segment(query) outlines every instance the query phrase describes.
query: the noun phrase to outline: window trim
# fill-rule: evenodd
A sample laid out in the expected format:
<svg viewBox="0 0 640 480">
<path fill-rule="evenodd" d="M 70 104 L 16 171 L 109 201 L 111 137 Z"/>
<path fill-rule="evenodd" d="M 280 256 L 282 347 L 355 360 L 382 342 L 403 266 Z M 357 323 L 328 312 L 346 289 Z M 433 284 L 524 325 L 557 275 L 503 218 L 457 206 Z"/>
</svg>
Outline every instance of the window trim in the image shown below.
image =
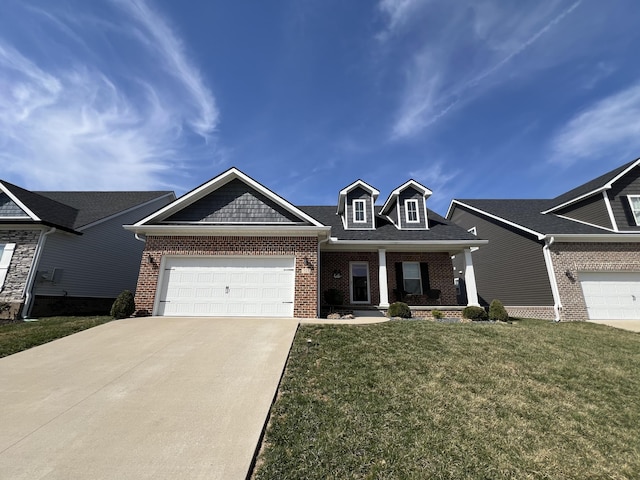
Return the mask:
<svg viewBox="0 0 640 480">
<path fill-rule="evenodd" d="M 627 195 L 627 199 L 629 203 L 630 209 L 633 217 L 635 221 L 636 226 L 640 226 L 640 195 Z M 639 202 L 638 206 L 638 210 L 634 209 L 633 200 L 637 200 Z"/>
<path fill-rule="evenodd" d="M 369 262 L 363 261 L 353 261 L 349 263 L 349 284 L 350 304 L 371 304 L 371 292 L 370 273 Z M 353 266 L 365 266 L 366 270 L 367 288 L 367 300 L 364 301 L 360 300 L 358 301 L 354 300 L 353 283 Z"/>
<path fill-rule="evenodd" d="M 418 200 L 416 199 L 405 199 L 404 203 L 405 211 L 405 219 L 407 223 L 411 223 L 413 224 L 420 223 L 419 204 Z M 415 206 L 415 213 L 416 219 L 412 221 L 409 217 L 409 205 L 411 204 Z"/>
<path fill-rule="evenodd" d="M 362 199 L 355 199 L 352 201 L 353 219 L 353 223 L 367 223 L 366 206 L 366 200 Z M 362 211 L 363 219 L 358 221 L 357 216 L 357 210 L 356 205 L 362 205 Z"/>
<path fill-rule="evenodd" d="M 6 279 L 11 260 L 15 250 L 16 244 L 14 243 L 5 243 L 0 245 L 0 292 L 4 289 Z"/>
<path fill-rule="evenodd" d="M 415 261 L 406 262 L 402 261 L 402 277 L 403 283 L 402 287 L 405 292 L 410 295 L 425 295 L 423 284 L 422 274 L 420 262 L 413 262 Z M 420 283 L 420 289 L 419 293 L 409 293 L 406 287 L 406 280 L 415 280 L 417 279 Z M 405 265 L 409 265 L 407 264 L 412 264 L 417 266 L 418 276 L 417 278 L 407 277 L 405 269 Z"/>
</svg>

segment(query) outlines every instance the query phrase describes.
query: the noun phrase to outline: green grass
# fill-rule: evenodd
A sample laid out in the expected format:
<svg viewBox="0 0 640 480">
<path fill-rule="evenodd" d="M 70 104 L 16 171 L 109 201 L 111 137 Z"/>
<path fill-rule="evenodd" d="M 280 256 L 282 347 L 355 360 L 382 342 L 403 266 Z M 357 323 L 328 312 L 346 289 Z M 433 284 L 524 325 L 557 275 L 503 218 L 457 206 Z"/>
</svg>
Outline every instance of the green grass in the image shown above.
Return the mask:
<svg viewBox="0 0 640 480">
<path fill-rule="evenodd" d="M 413 321 L 364 326 L 300 326 L 271 417 L 254 477 L 258 479 L 622 479 L 640 478 L 640 335 L 590 323 L 554 323 L 538 321 L 522 321 L 511 324 L 453 324 Z M 307 352 L 307 338 L 314 344 Z"/>
<path fill-rule="evenodd" d="M 111 316 L 92 316 L 90 317 L 56 317 L 44 318 L 37 321 L 3 325 L 0 326 L 0 358 L 46 343 L 51 341 L 113 320 Z"/>
</svg>

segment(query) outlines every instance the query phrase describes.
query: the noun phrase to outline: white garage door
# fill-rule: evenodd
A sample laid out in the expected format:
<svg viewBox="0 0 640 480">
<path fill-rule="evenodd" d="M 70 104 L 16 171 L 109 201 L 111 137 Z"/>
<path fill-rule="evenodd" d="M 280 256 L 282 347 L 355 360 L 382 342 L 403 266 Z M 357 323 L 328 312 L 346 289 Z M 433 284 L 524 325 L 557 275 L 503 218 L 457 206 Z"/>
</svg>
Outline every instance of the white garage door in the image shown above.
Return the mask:
<svg viewBox="0 0 640 480">
<path fill-rule="evenodd" d="M 607 320 L 640 319 L 640 273 L 634 272 L 600 272 L 596 273 L 582 272 L 579 276 L 590 320 Z"/>
<path fill-rule="evenodd" d="M 158 315 L 175 316 L 244 316 L 293 317 L 294 287 L 295 281 L 294 258 L 252 257 L 166 257 L 160 283 L 159 297 L 156 309 Z"/>
</svg>

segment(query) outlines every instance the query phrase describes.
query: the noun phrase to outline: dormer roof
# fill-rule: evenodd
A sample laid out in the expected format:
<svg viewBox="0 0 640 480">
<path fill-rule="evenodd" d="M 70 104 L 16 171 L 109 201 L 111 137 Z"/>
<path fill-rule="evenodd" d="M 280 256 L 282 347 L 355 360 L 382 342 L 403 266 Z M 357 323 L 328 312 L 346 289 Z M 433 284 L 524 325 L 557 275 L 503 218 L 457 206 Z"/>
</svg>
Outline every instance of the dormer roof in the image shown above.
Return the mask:
<svg viewBox="0 0 640 480">
<path fill-rule="evenodd" d="M 360 179 L 359 179 L 354 182 L 341 190 L 339 193 L 337 214 L 341 216 L 344 212 L 346 200 L 348 193 L 355 189 L 359 187 L 370 193 L 374 204 L 378 197 L 380 193 L 377 189 Z"/>
<path fill-rule="evenodd" d="M 432 191 L 418 182 L 412 179 L 409 180 L 392 191 L 387 199 L 380 212 L 380 214 L 385 215 L 389 213 L 393 207 L 394 202 L 396 202 L 398 198 L 404 190 L 411 187 L 420 192 L 425 200 L 432 195 Z"/>
</svg>

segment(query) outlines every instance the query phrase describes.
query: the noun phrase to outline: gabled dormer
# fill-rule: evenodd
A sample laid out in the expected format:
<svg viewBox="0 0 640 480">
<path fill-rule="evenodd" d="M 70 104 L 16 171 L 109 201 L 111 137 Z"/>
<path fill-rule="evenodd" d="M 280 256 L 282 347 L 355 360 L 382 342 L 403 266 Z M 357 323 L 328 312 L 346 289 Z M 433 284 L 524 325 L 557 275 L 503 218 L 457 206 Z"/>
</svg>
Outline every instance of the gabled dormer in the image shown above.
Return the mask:
<svg viewBox="0 0 640 480">
<path fill-rule="evenodd" d="M 429 229 L 426 202 L 433 192 L 414 180 L 410 180 L 392 191 L 382 208 L 380 214 L 387 217 L 397 228 L 405 230 L 424 230 Z"/>
<path fill-rule="evenodd" d="M 339 194 L 337 214 L 341 216 L 343 224 L 345 229 L 375 229 L 375 215 L 374 204 L 379 195 L 379 191 L 362 180 L 359 180 L 342 189 Z"/>
</svg>

